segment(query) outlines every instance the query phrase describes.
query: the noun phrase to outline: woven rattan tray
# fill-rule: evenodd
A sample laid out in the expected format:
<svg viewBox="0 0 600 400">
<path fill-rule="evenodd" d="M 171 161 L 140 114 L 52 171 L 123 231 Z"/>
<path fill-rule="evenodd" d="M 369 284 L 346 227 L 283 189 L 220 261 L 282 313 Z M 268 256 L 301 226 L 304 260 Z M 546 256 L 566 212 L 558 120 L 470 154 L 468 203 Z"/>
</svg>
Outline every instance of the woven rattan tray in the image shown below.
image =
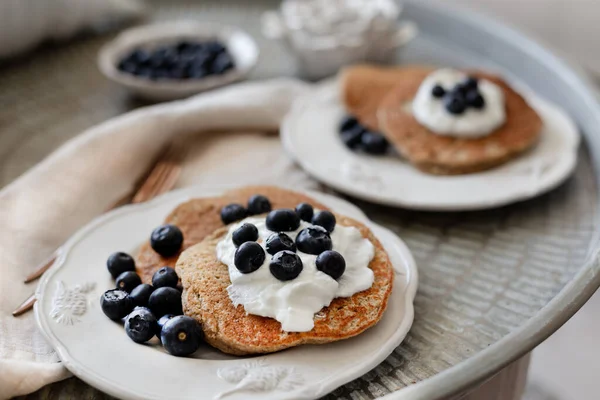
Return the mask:
<svg viewBox="0 0 600 400">
<path fill-rule="evenodd" d="M 405 211 L 356 202 L 372 219 L 396 231 L 409 245 L 420 269 L 420 285 L 415 304 L 416 312 L 415 323 L 404 343 L 383 363 L 365 376 L 336 390 L 326 398 L 370 399 L 396 392 L 392 397 L 405 399 L 442 398 L 483 380 L 533 348 L 565 322 L 591 295 L 600 284 L 598 265 L 598 162 L 600 158 L 600 111 L 585 82 L 563 63 L 524 37 L 495 23 L 463 11 L 459 12 L 419 1 L 406 3 L 404 16 L 419 25 L 422 34 L 401 53 L 401 61 L 490 66 L 507 70 L 544 96 L 566 108 L 578 124 L 585 138 L 575 175 L 558 189 L 534 200 L 484 212 L 432 213 Z M 0 185 L 5 185 L 68 139 L 84 129 L 140 105 L 100 75 L 95 66 L 96 52 L 112 35 L 80 39 L 69 45 L 41 50 L 30 58 L 14 61 L 0 68 Z M 282 47 L 261 37 L 258 18 L 263 10 L 276 7 L 275 1 L 169 1 L 151 2 L 156 19 L 190 18 L 223 22 L 243 27 L 259 41 L 262 54 L 252 79 L 295 74 L 294 63 Z M 58 393 L 83 398 L 101 398 L 101 394 L 76 379 L 45 388 L 37 396 L 53 399 Z"/>
</svg>

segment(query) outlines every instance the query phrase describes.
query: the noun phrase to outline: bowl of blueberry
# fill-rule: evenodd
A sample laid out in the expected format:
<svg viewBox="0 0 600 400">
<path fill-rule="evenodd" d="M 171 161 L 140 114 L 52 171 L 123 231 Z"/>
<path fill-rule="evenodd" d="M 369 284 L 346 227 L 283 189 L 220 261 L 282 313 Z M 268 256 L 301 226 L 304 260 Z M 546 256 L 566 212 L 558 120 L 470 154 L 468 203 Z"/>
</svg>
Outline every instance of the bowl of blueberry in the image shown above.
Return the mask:
<svg viewBox="0 0 600 400">
<path fill-rule="evenodd" d="M 250 35 L 238 28 L 205 22 L 179 22 L 147 25 L 126 30 L 105 46 L 99 53 L 98 64 L 100 69 L 106 77 L 128 89 L 136 95 L 150 100 L 161 101 L 182 98 L 240 80 L 248 74 L 257 62 L 259 51 L 257 45 Z"/>
</svg>

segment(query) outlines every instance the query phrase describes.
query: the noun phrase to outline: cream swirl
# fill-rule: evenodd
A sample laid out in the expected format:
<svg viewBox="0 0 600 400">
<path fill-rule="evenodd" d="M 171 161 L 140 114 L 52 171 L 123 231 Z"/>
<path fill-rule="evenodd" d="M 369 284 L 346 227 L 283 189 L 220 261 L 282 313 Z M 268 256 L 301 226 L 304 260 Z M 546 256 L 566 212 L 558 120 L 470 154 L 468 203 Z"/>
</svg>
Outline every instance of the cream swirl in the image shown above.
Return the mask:
<svg viewBox="0 0 600 400">
<path fill-rule="evenodd" d="M 254 224 L 258 229 L 259 237 L 257 241 L 265 250 L 265 241 L 273 232 L 267 229 L 264 217 L 249 217 L 232 225 L 226 235 L 216 246 L 217 259 L 228 267 L 231 284 L 227 289 L 230 298 L 235 306 L 242 305 L 247 313 L 276 319 L 281 323 L 283 331 L 292 332 L 310 331 L 314 326 L 314 315 L 329 304 L 335 297 L 347 297 L 371 287 L 374 281 L 374 273 L 368 266 L 374 255 L 374 247 L 370 241 L 364 238 L 357 228 L 337 225 L 331 235 L 333 249 L 341 254 L 346 262 L 345 272 L 337 281 L 321 271 L 317 270 L 315 262 L 317 256 L 298 251 L 297 253 L 303 264 L 303 270 L 297 278 L 289 281 L 280 281 L 273 276 L 268 268 L 272 256 L 265 251 L 266 258 L 261 267 L 252 273 L 244 274 L 237 269 L 234 263 L 235 247 L 232 240 L 232 233 L 244 223 Z M 294 240 L 301 230 L 312 225 L 302 220 L 300 226 L 296 231 L 285 233 Z"/>
<path fill-rule="evenodd" d="M 459 71 L 451 69 L 440 69 L 432 73 L 422 82 L 412 103 L 412 112 L 417 121 L 436 134 L 458 137 L 473 138 L 485 136 L 493 132 L 506 121 L 504 94 L 499 86 L 486 79 L 478 79 L 478 89 L 485 102 L 485 106 L 481 109 L 469 108 L 459 114 L 451 114 L 445 107 L 444 99 L 433 97 L 432 92 L 434 87 L 439 84 L 447 91 L 466 79 L 467 75 Z"/>
</svg>

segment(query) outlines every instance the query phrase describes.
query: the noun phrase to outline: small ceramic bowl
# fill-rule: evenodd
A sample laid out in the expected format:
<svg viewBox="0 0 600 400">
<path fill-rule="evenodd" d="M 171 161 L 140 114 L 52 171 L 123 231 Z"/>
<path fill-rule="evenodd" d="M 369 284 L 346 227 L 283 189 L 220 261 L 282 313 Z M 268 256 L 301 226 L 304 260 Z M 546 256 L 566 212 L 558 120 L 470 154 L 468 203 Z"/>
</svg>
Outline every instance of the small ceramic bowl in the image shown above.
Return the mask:
<svg viewBox="0 0 600 400">
<path fill-rule="evenodd" d="M 98 64 L 100 69 L 105 76 L 130 90 L 135 95 L 149 100 L 162 101 L 182 98 L 240 80 L 250 72 L 257 62 L 259 51 L 257 45 L 250 35 L 238 28 L 205 22 L 179 22 L 154 24 L 128 29 L 102 48 L 98 56 Z M 182 40 L 204 41 L 213 39 L 217 40 L 225 45 L 234 60 L 235 67 L 221 75 L 211 75 L 198 79 L 176 80 L 152 80 L 132 75 L 119 70 L 118 65 L 122 58 L 134 50 L 140 48 L 148 50 Z"/>
</svg>

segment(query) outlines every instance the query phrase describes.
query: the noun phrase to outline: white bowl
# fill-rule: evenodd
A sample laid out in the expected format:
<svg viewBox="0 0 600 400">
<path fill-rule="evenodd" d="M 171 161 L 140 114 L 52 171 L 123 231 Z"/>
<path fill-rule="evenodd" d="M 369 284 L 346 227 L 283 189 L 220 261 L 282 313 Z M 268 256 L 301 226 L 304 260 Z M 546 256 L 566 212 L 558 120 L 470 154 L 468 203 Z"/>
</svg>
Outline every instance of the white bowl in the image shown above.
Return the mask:
<svg viewBox="0 0 600 400">
<path fill-rule="evenodd" d="M 205 22 L 200 23 L 191 21 L 154 24 L 128 29 L 102 48 L 98 57 L 98 64 L 101 71 L 110 79 L 125 87 L 138 96 L 148 99 L 158 101 L 170 100 L 182 98 L 240 80 L 246 76 L 256 64 L 259 52 L 257 45 L 250 35 L 240 29 L 234 27 Z M 212 75 L 199 79 L 177 80 L 152 80 L 135 76 L 118 70 L 118 65 L 122 58 L 132 51 L 137 48 L 151 49 L 155 47 L 175 42 L 183 39 L 200 41 L 212 39 L 216 39 L 225 45 L 233 58 L 235 64 L 234 68 L 221 75 Z"/>
</svg>

